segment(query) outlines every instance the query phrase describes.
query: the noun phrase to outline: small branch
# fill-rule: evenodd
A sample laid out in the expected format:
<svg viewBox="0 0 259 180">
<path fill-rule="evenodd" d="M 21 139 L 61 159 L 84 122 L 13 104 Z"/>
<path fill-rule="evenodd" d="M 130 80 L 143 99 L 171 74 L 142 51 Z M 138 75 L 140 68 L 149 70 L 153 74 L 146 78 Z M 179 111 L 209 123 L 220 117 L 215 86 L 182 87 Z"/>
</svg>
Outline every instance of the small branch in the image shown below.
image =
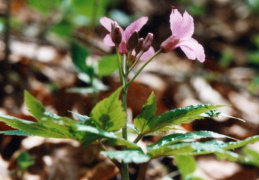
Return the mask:
<svg viewBox="0 0 259 180">
<path fill-rule="evenodd" d="M 137 143 L 143 136 L 142 134 L 139 134 L 133 142 L 133 143 Z"/>
</svg>

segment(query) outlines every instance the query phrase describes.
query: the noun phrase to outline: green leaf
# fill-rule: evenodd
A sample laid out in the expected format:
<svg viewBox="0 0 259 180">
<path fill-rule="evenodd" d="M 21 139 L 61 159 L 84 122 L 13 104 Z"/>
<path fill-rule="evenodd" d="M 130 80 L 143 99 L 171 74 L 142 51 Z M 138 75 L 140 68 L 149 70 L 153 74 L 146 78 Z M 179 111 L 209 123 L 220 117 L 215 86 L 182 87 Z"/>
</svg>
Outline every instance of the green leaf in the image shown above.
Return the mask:
<svg viewBox="0 0 259 180">
<path fill-rule="evenodd" d="M 61 4 L 61 0 L 44 0 L 44 2 L 39 1 L 35 0 L 28 0 L 27 2 L 29 6 L 30 6 L 43 14 L 48 15 L 46 14 L 52 13 L 50 12 L 56 9 L 58 9 L 58 8 Z"/>
<path fill-rule="evenodd" d="M 145 127 L 149 120 L 153 118 L 155 116 L 156 108 L 156 100 L 153 91 L 147 100 L 147 102 L 143 105 L 143 109 L 141 113 L 134 119 L 134 122 L 135 126 L 140 133 L 142 133 Z"/>
<path fill-rule="evenodd" d="M 121 151 L 102 151 L 101 154 L 110 158 L 111 159 L 123 160 L 123 162 L 128 163 L 144 163 L 149 161 L 150 159 L 150 157 L 142 152 L 141 150 L 125 150 Z"/>
<path fill-rule="evenodd" d="M 86 49 L 80 45 L 74 42 L 71 43 L 70 51 L 73 63 L 77 71 L 82 72 L 84 73 L 89 74 L 90 69 L 91 68 L 87 66 L 86 62 L 86 58 L 89 56 L 90 52 Z"/>
<path fill-rule="evenodd" d="M 75 134 L 77 138 L 75 139 L 82 142 L 86 145 L 90 144 L 98 139 L 103 138 L 114 139 L 118 138 L 114 133 L 105 131 L 105 130 L 98 128 L 97 128 L 90 126 L 78 124 L 75 133 L 77 134 Z"/>
<path fill-rule="evenodd" d="M 140 149 L 140 147 L 134 143 L 131 142 L 122 138 L 118 138 L 114 139 L 108 139 L 107 142 L 109 145 L 114 146 L 125 146 L 130 149 Z"/>
<path fill-rule="evenodd" d="M 73 137 L 73 135 L 71 132 L 72 128 L 74 128 L 76 123 L 76 121 L 66 117 L 61 117 L 53 113 L 52 113 L 45 109 L 45 107 L 36 99 L 26 91 L 25 92 L 25 103 L 27 107 L 29 112 L 37 119 L 39 123 L 47 127 L 49 127 L 53 129 L 55 129 L 61 133 L 68 136 Z"/>
<path fill-rule="evenodd" d="M 31 136 L 31 134 L 29 134 L 23 131 L 19 130 L 9 130 L 7 131 L 0 131 L 0 134 L 9 135 L 26 136 Z"/>
<path fill-rule="evenodd" d="M 153 133 L 157 131 L 160 131 L 169 126 L 175 125 L 179 125 L 183 123 L 188 123 L 196 119 L 202 119 L 205 117 L 218 117 L 220 114 L 220 112 L 212 111 L 210 110 L 220 107 L 224 106 L 222 105 L 208 105 L 201 104 L 199 105 L 193 105 L 168 111 L 159 115 L 153 117 L 152 119 L 145 123 L 145 125 L 141 133 L 142 135 Z"/>
<path fill-rule="evenodd" d="M 196 169 L 196 162 L 194 158 L 195 157 L 189 156 L 175 156 L 174 158 L 176 165 L 183 176 L 185 177 L 194 173 Z"/>
<path fill-rule="evenodd" d="M 243 148 L 242 147 L 242 151 L 244 154 L 248 159 L 247 163 L 251 165 L 258 166 L 259 166 L 259 152 L 252 149 L 246 146 Z"/>
<path fill-rule="evenodd" d="M 36 162 L 33 161 L 33 159 L 26 151 L 22 151 L 19 155 L 17 159 L 17 162 L 20 170 L 23 172 Z"/>
<path fill-rule="evenodd" d="M 90 115 L 91 119 L 92 119 L 94 124 L 99 128 L 109 131 L 116 131 L 122 128 L 126 125 L 126 112 L 123 110 L 121 101 L 119 99 L 121 88 L 119 88 L 109 97 L 103 100 L 96 105 L 93 109 Z"/>
<path fill-rule="evenodd" d="M 199 155 L 206 154 L 215 153 L 220 157 L 227 158 L 230 160 L 238 160 L 239 157 L 231 152 L 227 152 L 226 150 L 230 150 L 238 148 L 243 146 L 249 143 L 253 143 L 257 141 L 259 141 L 259 136 L 254 136 L 241 141 L 227 142 L 226 142 L 215 140 L 203 142 L 183 142 L 175 144 L 169 145 L 165 145 L 158 148 L 153 149 L 149 149 L 149 150 L 148 154 L 152 156 L 153 158 L 156 157 L 166 156 L 181 155 Z"/>
<path fill-rule="evenodd" d="M 57 35 L 62 38 L 69 39 L 70 39 L 71 36 L 74 28 L 72 24 L 66 20 L 64 20 L 60 22 L 51 26 L 48 30 L 50 33 L 53 33 Z"/>
<path fill-rule="evenodd" d="M 234 139 L 231 137 L 227 136 L 213 132 L 209 131 L 196 131 L 196 132 L 178 133 L 173 134 L 166 136 L 165 136 L 162 138 L 156 143 L 148 146 L 148 149 L 152 149 L 159 148 L 166 145 L 169 145 L 177 143 L 181 141 L 188 140 L 194 140 L 206 138 L 227 138 Z"/>
<path fill-rule="evenodd" d="M 32 135 L 39 136 L 47 138 L 69 138 L 71 137 L 66 134 L 65 134 L 54 128 L 47 127 L 41 124 L 29 121 L 28 121 L 11 116 L 2 114 L 0 114 L 0 120 L 4 122 L 8 125 L 12 127 L 20 130 L 24 132 Z M 19 134 L 18 135 L 21 133 L 18 131 Z"/>
<path fill-rule="evenodd" d="M 113 55 L 105 56 L 100 59 L 98 63 L 98 74 L 100 77 L 107 76 L 113 73 L 118 69 L 118 65 L 117 56 L 116 54 Z"/>
</svg>

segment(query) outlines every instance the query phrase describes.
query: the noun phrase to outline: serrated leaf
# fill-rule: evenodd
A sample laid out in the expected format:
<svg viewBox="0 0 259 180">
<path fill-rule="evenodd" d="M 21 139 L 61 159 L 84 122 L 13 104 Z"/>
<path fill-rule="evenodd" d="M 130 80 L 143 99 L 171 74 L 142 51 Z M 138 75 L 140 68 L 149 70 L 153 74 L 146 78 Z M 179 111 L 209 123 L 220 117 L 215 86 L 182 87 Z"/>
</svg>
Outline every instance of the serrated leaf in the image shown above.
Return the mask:
<svg viewBox="0 0 259 180">
<path fill-rule="evenodd" d="M 153 91 L 147 100 L 147 101 L 143 106 L 141 114 L 138 115 L 134 120 L 134 124 L 137 129 L 142 134 L 145 127 L 149 120 L 153 118 L 155 116 L 156 108 L 156 100 Z"/>
<path fill-rule="evenodd" d="M 123 162 L 128 163 L 144 163 L 149 161 L 150 159 L 150 157 L 142 152 L 141 150 L 125 150 L 121 151 L 102 151 L 101 154 L 110 158 L 111 159 L 123 160 Z"/>
<path fill-rule="evenodd" d="M 98 64 L 98 76 L 103 77 L 103 76 L 107 76 L 115 72 L 118 68 L 118 66 L 117 55 L 115 54 L 116 55 L 111 55 L 102 57 L 99 61 Z"/>
<path fill-rule="evenodd" d="M 8 115 L 0 114 L 0 120 L 4 122 L 8 125 L 12 127 L 20 130 L 25 132 L 26 133 L 36 136 L 39 136 L 47 138 L 69 138 L 71 137 L 63 133 L 58 130 L 53 128 L 47 127 L 41 124 L 29 121 L 28 121 Z"/>
<path fill-rule="evenodd" d="M 185 177 L 194 173 L 196 169 L 196 162 L 194 158 L 195 157 L 189 156 L 175 156 L 174 159 L 177 167 L 181 173 L 181 175 L 183 175 Z"/>
<path fill-rule="evenodd" d="M 153 133 L 157 131 L 161 131 L 164 128 L 174 125 L 179 125 L 183 123 L 188 123 L 196 119 L 201 119 L 205 117 L 206 116 L 212 117 L 216 116 L 217 117 L 219 115 L 218 112 L 216 114 L 210 110 L 224 106 L 222 105 L 217 105 L 201 104 L 199 105 L 193 105 L 168 111 L 154 117 L 146 123 L 141 133 L 142 135 Z"/>
<path fill-rule="evenodd" d="M 173 134 L 162 137 L 157 143 L 153 144 L 148 146 L 148 149 L 152 149 L 159 148 L 166 145 L 169 145 L 177 143 L 181 141 L 188 140 L 194 140 L 206 138 L 228 138 L 232 139 L 234 138 L 224 135 L 209 131 L 196 131 L 196 132 L 178 133 Z"/>
<path fill-rule="evenodd" d="M 47 127 L 58 130 L 61 133 L 68 136 L 73 137 L 73 135 L 71 132 L 71 130 L 75 127 L 76 121 L 66 117 L 61 117 L 53 113 L 52 113 L 45 109 L 45 107 L 35 98 L 26 91 L 25 92 L 25 103 L 27 107 L 29 112 L 37 119 L 39 123 Z"/>
<path fill-rule="evenodd" d="M 183 142 L 171 145 L 166 145 L 159 148 L 154 149 L 150 149 L 148 153 L 149 154 L 153 157 L 169 156 L 176 155 L 199 155 L 206 154 L 215 153 L 231 160 L 231 158 L 236 159 L 239 157 L 236 157 L 230 153 L 226 153 L 227 151 L 225 150 L 230 150 L 238 148 L 243 146 L 249 143 L 253 143 L 257 141 L 259 141 L 259 136 L 254 136 L 241 141 L 227 142 L 226 142 L 215 140 L 203 142 Z"/>
<path fill-rule="evenodd" d="M 126 113 L 123 109 L 122 107 L 122 103 L 119 99 L 121 88 L 118 88 L 112 95 L 98 103 L 93 109 L 90 115 L 91 118 L 94 124 L 99 128 L 109 131 L 116 131 L 122 128 L 126 125 Z"/>
<path fill-rule="evenodd" d="M 20 130 L 9 130 L 7 131 L 0 131 L 0 134 L 9 135 L 26 136 L 31 136 L 31 134 L 25 132 Z"/>
<path fill-rule="evenodd" d="M 86 58 L 89 56 L 90 52 L 86 49 L 80 45 L 74 42 L 72 42 L 71 45 L 70 50 L 72 61 L 77 71 L 82 72 L 88 74 L 90 73 L 91 74 L 89 71 L 90 71 L 91 67 L 87 66 L 86 62 Z"/>
</svg>

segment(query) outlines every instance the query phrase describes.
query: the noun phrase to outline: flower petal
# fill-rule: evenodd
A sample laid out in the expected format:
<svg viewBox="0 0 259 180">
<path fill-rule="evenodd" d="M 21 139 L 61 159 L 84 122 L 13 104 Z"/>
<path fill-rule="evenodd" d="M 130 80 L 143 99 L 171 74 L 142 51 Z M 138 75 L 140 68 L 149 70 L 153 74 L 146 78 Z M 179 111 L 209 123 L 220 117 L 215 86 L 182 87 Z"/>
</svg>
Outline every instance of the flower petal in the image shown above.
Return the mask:
<svg viewBox="0 0 259 180">
<path fill-rule="evenodd" d="M 104 44 L 107 46 L 115 46 L 114 42 L 112 41 L 111 34 L 107 34 L 103 40 Z"/>
<path fill-rule="evenodd" d="M 138 19 L 132 23 L 125 29 L 124 36 L 125 41 L 127 41 L 133 32 L 135 31 L 139 32 L 142 27 L 147 23 L 148 19 L 148 17 L 142 17 Z"/>
<path fill-rule="evenodd" d="M 188 58 L 193 60 L 197 59 L 201 62 L 204 62 L 205 60 L 205 55 L 203 46 L 196 41 L 195 39 L 191 38 L 191 39 L 183 41 L 180 41 L 176 46 L 176 47 L 180 47 L 187 57 Z"/>
<path fill-rule="evenodd" d="M 173 35 L 174 35 L 176 39 L 190 39 L 194 32 L 194 24 L 192 16 L 189 15 L 188 12 L 185 11 L 182 17 L 182 15 L 181 15 L 177 9 L 173 9 L 171 14 L 170 17 L 171 30 Z"/>
<path fill-rule="evenodd" d="M 149 50 L 144 53 L 143 54 L 140 59 L 142 61 L 146 61 L 150 59 L 155 53 L 154 49 L 152 46 L 148 49 Z"/>
<path fill-rule="evenodd" d="M 128 51 L 126 45 L 126 41 L 124 40 L 122 40 L 119 46 L 119 50 L 120 54 L 126 54 Z"/>
<path fill-rule="evenodd" d="M 101 17 L 103 18 L 100 18 L 100 22 L 110 33 L 111 31 L 111 23 L 114 22 L 114 21 L 109 18 L 105 17 Z"/>
</svg>

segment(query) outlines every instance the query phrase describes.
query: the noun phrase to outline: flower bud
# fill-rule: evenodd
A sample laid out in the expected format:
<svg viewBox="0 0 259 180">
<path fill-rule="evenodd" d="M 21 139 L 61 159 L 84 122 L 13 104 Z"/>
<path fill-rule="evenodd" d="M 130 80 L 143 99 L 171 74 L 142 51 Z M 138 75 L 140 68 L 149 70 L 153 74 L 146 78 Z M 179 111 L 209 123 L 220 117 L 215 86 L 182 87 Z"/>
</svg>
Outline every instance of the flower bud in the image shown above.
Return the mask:
<svg viewBox="0 0 259 180">
<path fill-rule="evenodd" d="M 121 31 L 120 28 L 116 23 L 117 22 L 112 22 L 111 25 L 111 36 L 112 40 L 115 45 L 119 45 L 121 43 L 122 37 Z"/>
<path fill-rule="evenodd" d="M 145 52 L 149 49 L 153 42 L 153 40 L 154 38 L 152 33 L 148 33 L 148 34 L 145 39 L 143 43 L 143 51 Z"/>
<path fill-rule="evenodd" d="M 139 38 L 137 46 L 135 48 L 136 54 L 137 54 L 142 50 L 143 44 L 144 39 L 143 38 Z"/>
<path fill-rule="evenodd" d="M 137 31 L 134 31 L 133 33 L 129 38 L 126 44 L 127 49 L 129 50 L 133 50 L 138 44 L 138 42 L 139 36 Z"/>
<path fill-rule="evenodd" d="M 175 39 L 173 38 L 175 37 L 171 36 L 165 40 L 161 45 L 160 48 L 162 51 L 162 52 L 166 53 L 172 51 L 174 49 L 175 49 L 176 44 L 181 40 L 179 39 Z"/>
</svg>

